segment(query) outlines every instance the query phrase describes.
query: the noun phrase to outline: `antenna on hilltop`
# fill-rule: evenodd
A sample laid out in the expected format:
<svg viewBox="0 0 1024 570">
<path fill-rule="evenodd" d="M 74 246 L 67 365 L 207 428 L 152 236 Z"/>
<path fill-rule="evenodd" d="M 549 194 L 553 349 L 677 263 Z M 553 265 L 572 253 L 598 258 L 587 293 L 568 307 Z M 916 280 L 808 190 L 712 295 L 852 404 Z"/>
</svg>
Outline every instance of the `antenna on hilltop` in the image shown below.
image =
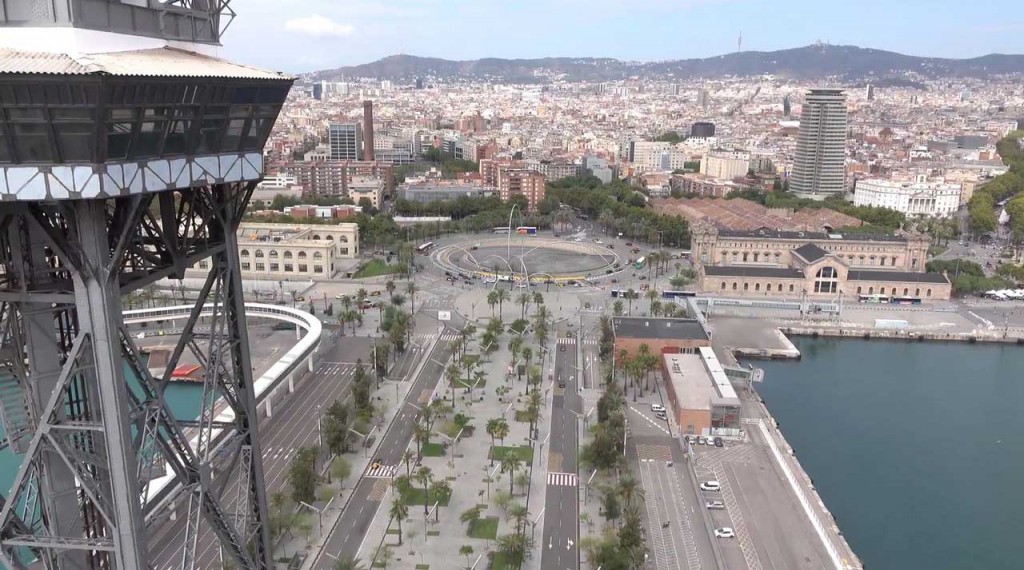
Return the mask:
<svg viewBox="0 0 1024 570">
<path fill-rule="evenodd" d="M 737 52 L 741 52 L 742 50 L 742 43 L 743 39 L 742 35 L 742 31 L 740 31 L 737 41 Z"/>
</svg>

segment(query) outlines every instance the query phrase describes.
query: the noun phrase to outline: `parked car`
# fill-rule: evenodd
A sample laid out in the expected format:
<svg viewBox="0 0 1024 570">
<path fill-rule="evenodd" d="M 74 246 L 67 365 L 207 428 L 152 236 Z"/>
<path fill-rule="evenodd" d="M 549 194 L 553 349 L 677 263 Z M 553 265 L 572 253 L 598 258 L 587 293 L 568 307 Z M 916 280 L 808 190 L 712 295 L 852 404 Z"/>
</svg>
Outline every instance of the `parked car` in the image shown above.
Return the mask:
<svg viewBox="0 0 1024 570">
<path fill-rule="evenodd" d="M 716 480 L 710 480 L 701 483 L 699 488 L 703 491 L 717 492 L 721 490 L 720 483 Z"/>
<path fill-rule="evenodd" d="M 654 412 L 665 412 L 666 408 L 663 406 L 659 404 L 651 404 L 651 411 Z"/>
<path fill-rule="evenodd" d="M 706 445 L 706 438 L 703 436 L 698 436 L 697 439 L 697 444 L 700 445 Z"/>
<path fill-rule="evenodd" d="M 735 534 L 734 530 L 730 527 L 722 527 L 714 530 L 715 538 L 735 538 Z"/>
<path fill-rule="evenodd" d="M 665 421 L 667 421 L 667 414 L 664 412 L 657 412 L 655 415 L 656 418 Z"/>
<path fill-rule="evenodd" d="M 723 510 L 725 507 L 723 501 L 717 500 L 707 501 L 705 507 L 709 510 Z"/>
</svg>

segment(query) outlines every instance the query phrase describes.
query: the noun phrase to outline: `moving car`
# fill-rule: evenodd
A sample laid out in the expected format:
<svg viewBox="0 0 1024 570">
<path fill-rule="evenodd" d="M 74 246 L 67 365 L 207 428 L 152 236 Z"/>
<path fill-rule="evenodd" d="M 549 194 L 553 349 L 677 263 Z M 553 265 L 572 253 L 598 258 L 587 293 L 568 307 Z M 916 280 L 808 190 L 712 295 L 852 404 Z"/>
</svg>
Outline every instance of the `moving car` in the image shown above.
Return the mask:
<svg viewBox="0 0 1024 570">
<path fill-rule="evenodd" d="M 566 345 L 564 344 L 560 344 L 559 347 L 559 351 L 561 352 L 565 352 L 566 348 Z"/>
<path fill-rule="evenodd" d="M 724 447 L 724 442 L 721 437 L 715 437 L 713 441 L 715 447 Z"/>
<path fill-rule="evenodd" d="M 665 412 L 666 408 L 663 406 L 659 404 L 651 404 L 651 411 L 654 412 Z"/>
<path fill-rule="evenodd" d="M 657 412 L 655 415 L 656 418 L 665 421 L 667 421 L 667 414 L 664 412 Z"/>
<path fill-rule="evenodd" d="M 734 530 L 730 527 L 722 527 L 714 530 L 715 538 L 735 538 L 735 534 Z"/>
<path fill-rule="evenodd" d="M 720 483 L 716 480 L 710 480 L 701 483 L 699 488 L 703 491 L 717 492 L 721 490 Z"/>
<path fill-rule="evenodd" d="M 564 379 L 559 379 L 558 383 L 558 387 L 561 388 L 565 388 L 566 383 Z"/>
<path fill-rule="evenodd" d="M 725 507 L 723 501 L 717 500 L 707 501 L 705 507 L 709 510 L 723 510 Z"/>
</svg>

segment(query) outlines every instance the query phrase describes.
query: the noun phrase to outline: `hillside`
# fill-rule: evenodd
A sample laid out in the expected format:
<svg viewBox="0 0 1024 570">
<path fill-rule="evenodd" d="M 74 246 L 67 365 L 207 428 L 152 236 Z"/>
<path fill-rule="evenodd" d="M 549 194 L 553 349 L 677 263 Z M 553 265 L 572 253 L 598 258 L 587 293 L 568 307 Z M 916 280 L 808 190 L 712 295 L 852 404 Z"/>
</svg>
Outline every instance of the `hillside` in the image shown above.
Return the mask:
<svg viewBox="0 0 1024 570">
<path fill-rule="evenodd" d="M 450 81 L 487 79 L 498 82 L 519 83 L 547 82 L 556 77 L 578 81 L 585 80 L 596 81 L 621 79 L 633 76 L 652 77 L 705 77 L 748 76 L 769 74 L 797 79 L 836 77 L 846 81 L 897 76 L 912 72 L 926 78 L 943 77 L 987 77 L 995 75 L 1024 72 L 1024 55 L 993 54 L 969 59 L 951 59 L 910 56 L 888 51 L 848 46 L 814 45 L 769 52 L 743 51 L 709 58 L 674 60 L 655 62 L 629 62 L 606 58 L 483 59 L 459 61 L 403 55 L 390 56 L 371 63 L 309 73 L 311 79 L 372 78 L 411 82 L 417 78 L 432 78 Z"/>
</svg>

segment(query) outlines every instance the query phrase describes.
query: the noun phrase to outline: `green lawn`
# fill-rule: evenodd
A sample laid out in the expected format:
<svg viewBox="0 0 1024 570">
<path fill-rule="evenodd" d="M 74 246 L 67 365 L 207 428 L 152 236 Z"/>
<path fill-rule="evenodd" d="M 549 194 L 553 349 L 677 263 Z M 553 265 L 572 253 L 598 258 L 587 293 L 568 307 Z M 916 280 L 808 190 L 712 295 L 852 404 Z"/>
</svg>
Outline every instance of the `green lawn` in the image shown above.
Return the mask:
<svg viewBox="0 0 1024 570">
<path fill-rule="evenodd" d="M 486 517 L 474 521 L 468 530 L 467 535 L 473 538 L 493 540 L 495 539 L 498 531 L 499 517 Z"/>
<path fill-rule="evenodd" d="M 424 502 L 424 489 L 417 487 L 412 487 L 403 497 L 403 502 L 408 506 L 422 506 Z M 447 507 L 450 500 L 450 494 L 438 496 L 432 494 L 430 497 L 430 505 L 432 506 L 434 502 L 438 502 L 440 506 Z"/>
<path fill-rule="evenodd" d="M 462 438 L 470 437 L 474 432 L 474 428 L 473 424 L 468 424 L 463 427 L 461 427 L 449 421 L 441 432 L 453 439 L 459 435 L 460 431 L 462 431 Z"/>
<path fill-rule="evenodd" d="M 440 457 L 444 456 L 445 451 L 442 443 L 430 442 L 432 443 L 425 443 L 422 447 L 422 455 L 425 457 Z"/>
<path fill-rule="evenodd" d="M 513 453 L 517 455 L 522 462 L 527 463 L 532 463 L 533 457 L 533 449 L 528 446 L 492 446 L 490 450 L 489 458 L 499 462 L 505 453 Z"/>
<path fill-rule="evenodd" d="M 529 421 L 528 417 L 528 413 L 524 410 L 515 410 L 514 417 L 515 421 L 520 422 L 526 423 Z"/>
<path fill-rule="evenodd" d="M 490 570 L 516 570 L 516 566 L 506 561 L 503 553 L 495 552 L 493 554 L 490 566 Z"/>
<path fill-rule="evenodd" d="M 397 273 L 401 269 L 396 265 L 388 265 L 383 260 L 377 259 L 373 259 L 361 267 L 352 277 L 357 278 L 372 277 Z"/>
</svg>

